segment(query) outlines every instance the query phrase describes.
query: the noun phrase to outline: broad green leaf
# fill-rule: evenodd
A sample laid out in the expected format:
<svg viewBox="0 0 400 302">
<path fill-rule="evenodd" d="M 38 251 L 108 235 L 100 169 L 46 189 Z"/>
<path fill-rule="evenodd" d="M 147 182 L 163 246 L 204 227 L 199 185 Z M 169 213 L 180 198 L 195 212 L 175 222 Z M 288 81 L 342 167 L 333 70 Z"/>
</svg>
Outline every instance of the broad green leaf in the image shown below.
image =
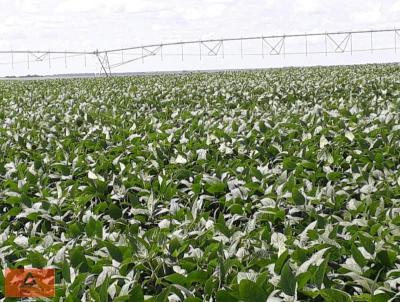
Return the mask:
<svg viewBox="0 0 400 302">
<path fill-rule="evenodd" d="M 350 295 L 342 291 L 335 289 L 324 289 L 319 291 L 320 295 L 323 297 L 324 301 L 329 302 L 351 302 L 351 300 Z"/>
<path fill-rule="evenodd" d="M 120 207 L 112 203 L 109 206 L 109 215 L 114 219 L 118 219 L 122 217 L 122 211 Z"/>
<path fill-rule="evenodd" d="M 296 205 L 304 205 L 305 203 L 305 198 L 303 194 L 296 188 L 293 188 L 292 193 L 292 197 Z"/>
<path fill-rule="evenodd" d="M 321 288 L 321 286 L 323 283 L 324 278 L 327 272 L 328 265 L 329 259 L 329 254 L 327 254 L 325 259 L 324 260 L 318 267 L 316 271 L 314 276 L 315 280 L 315 282 L 318 288 Z"/>
<path fill-rule="evenodd" d="M 360 267 L 364 267 L 366 264 L 366 260 L 362 254 L 357 247 L 353 244 L 351 247 L 351 252 L 353 257 L 357 263 Z"/>
<path fill-rule="evenodd" d="M 67 282 L 71 282 L 70 269 L 70 265 L 66 262 L 65 261 L 62 265 L 61 269 L 62 271 L 62 278 Z"/>
<path fill-rule="evenodd" d="M 40 253 L 36 252 L 30 252 L 28 255 L 28 259 L 32 265 L 33 268 L 42 268 L 46 266 L 47 265 L 47 261 L 46 260 Z"/>
<path fill-rule="evenodd" d="M 216 302 L 238 302 L 239 300 L 227 291 L 225 290 L 221 290 L 216 293 Z"/>
<path fill-rule="evenodd" d="M 380 263 L 387 267 L 391 267 L 395 264 L 397 256 L 396 252 L 392 250 L 383 250 L 377 253 L 377 257 Z"/>
<path fill-rule="evenodd" d="M 93 217 L 90 217 L 88 223 L 87 223 L 85 228 L 86 234 L 90 237 L 94 237 L 96 233 L 96 220 L 93 219 Z"/>
<path fill-rule="evenodd" d="M 299 274 L 296 279 L 297 279 L 298 289 L 300 290 L 304 288 L 308 282 L 312 277 L 312 273 L 310 271 L 306 271 L 306 272 Z"/>
<path fill-rule="evenodd" d="M 169 275 L 165 277 L 164 278 L 164 279 L 173 284 L 179 284 L 183 286 L 185 286 L 187 282 L 187 278 L 184 276 L 180 274 L 176 273 Z"/>
<path fill-rule="evenodd" d="M 222 182 L 217 182 L 213 183 L 209 184 L 211 185 L 206 186 L 206 191 L 209 193 L 214 194 L 221 193 L 225 192 L 226 188 L 226 184 Z"/>
<path fill-rule="evenodd" d="M 361 242 L 361 243 L 366 250 L 371 254 L 373 254 L 375 251 L 375 246 L 371 238 L 366 235 L 359 233 L 358 236 Z"/>
<path fill-rule="evenodd" d="M 275 273 L 280 274 L 282 268 L 289 256 L 289 254 L 288 250 L 285 250 L 278 258 L 275 264 L 274 269 Z"/>
<path fill-rule="evenodd" d="M 132 290 L 130 294 L 130 298 L 129 300 L 133 302 L 144 302 L 144 296 L 141 287 L 138 285 L 137 284 Z"/>
<path fill-rule="evenodd" d="M 120 249 L 120 248 L 109 242 L 105 242 L 105 245 L 111 257 L 115 260 L 119 262 L 122 262 L 123 260 L 123 255 Z"/>
<path fill-rule="evenodd" d="M 86 261 L 84 249 L 81 247 L 74 247 L 70 252 L 70 261 L 71 265 L 75 268 L 82 263 Z"/>
<path fill-rule="evenodd" d="M 296 278 L 289 265 L 289 261 L 287 261 L 283 267 L 281 273 L 281 277 L 280 286 L 283 292 L 288 295 L 293 296 L 295 295 L 296 289 Z"/>
<path fill-rule="evenodd" d="M 185 302 L 201 302 L 204 300 L 199 299 L 201 298 L 193 297 L 189 297 L 185 299 Z"/>
<path fill-rule="evenodd" d="M 239 288 L 240 298 L 245 302 L 265 302 L 267 297 L 267 295 L 261 287 L 260 287 L 250 280 L 245 279 L 240 282 Z"/>
</svg>

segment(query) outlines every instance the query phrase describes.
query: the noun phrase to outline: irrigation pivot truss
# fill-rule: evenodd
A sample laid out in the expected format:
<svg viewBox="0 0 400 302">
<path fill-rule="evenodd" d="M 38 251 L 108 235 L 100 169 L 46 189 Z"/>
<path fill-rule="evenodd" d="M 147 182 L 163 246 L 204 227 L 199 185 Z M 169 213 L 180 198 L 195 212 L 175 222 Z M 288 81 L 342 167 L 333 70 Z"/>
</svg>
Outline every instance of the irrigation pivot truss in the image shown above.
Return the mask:
<svg viewBox="0 0 400 302">
<path fill-rule="evenodd" d="M 17 64 L 26 64 L 28 68 L 32 62 L 48 62 L 49 69 L 53 60 L 64 60 L 66 68 L 68 59 L 72 57 L 84 57 L 84 63 L 86 67 L 86 56 L 92 56 L 97 60 L 100 74 L 110 76 L 115 69 L 123 65 L 150 57 L 160 56 L 161 60 L 166 56 L 179 56 L 183 60 L 188 56 L 201 58 L 211 56 L 238 56 L 242 58 L 246 56 L 277 56 L 298 55 L 329 54 L 367 52 L 384 51 L 393 51 L 397 54 L 398 43 L 400 39 L 400 29 L 374 29 L 368 30 L 291 34 L 229 38 L 182 41 L 178 42 L 152 44 L 114 49 L 87 51 L 5 50 L 0 50 L 0 55 L 10 55 L 8 62 L 0 62 L 1 65 L 9 65 L 12 69 Z M 253 52 L 246 51 L 245 43 L 253 43 Z M 229 44 L 235 44 L 233 48 L 235 52 L 226 52 L 225 47 Z M 24 60 L 15 60 L 16 56 L 25 56 Z M 185 51 L 186 47 L 191 49 Z M 380 39 L 381 43 L 377 43 Z"/>
</svg>

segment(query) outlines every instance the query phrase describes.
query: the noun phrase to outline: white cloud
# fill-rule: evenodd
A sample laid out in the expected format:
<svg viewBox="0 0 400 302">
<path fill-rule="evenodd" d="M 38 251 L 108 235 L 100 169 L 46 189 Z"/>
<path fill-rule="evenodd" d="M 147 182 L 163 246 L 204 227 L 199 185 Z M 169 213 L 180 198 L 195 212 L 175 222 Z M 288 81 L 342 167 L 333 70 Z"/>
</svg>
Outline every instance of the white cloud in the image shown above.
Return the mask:
<svg viewBox="0 0 400 302">
<path fill-rule="evenodd" d="M 337 30 L 378 28 L 395 26 L 400 28 L 400 0 L 335 0 L 331 1 L 317 0 L 248 0 L 244 1 L 232 0 L 111 0 L 0 0 L 1 35 L 0 48 L 27 49 L 83 49 L 90 50 L 94 49 L 117 48 L 121 46 L 131 46 L 163 41 L 189 40 L 201 38 L 214 38 L 289 33 L 330 31 Z"/>
<path fill-rule="evenodd" d="M 326 1 L 314 0 L 297 0 L 295 3 L 295 11 L 302 13 L 315 13 L 321 11 L 327 4 L 327 2 Z"/>
<path fill-rule="evenodd" d="M 166 8 L 167 6 L 165 2 L 149 1 L 134 0 L 132 1 L 119 1 L 123 3 L 121 3 L 124 7 L 124 11 L 127 12 L 132 13 L 149 11 L 154 10 L 161 10 Z"/>
<path fill-rule="evenodd" d="M 132 0 L 115 0 L 111 1 L 105 0 L 64 0 L 58 5 L 57 10 L 60 13 L 66 12 L 79 13 L 83 13 L 94 12 L 99 13 L 103 15 L 113 13 L 138 13 L 147 11 L 152 10 L 158 10 L 166 8 L 166 2 L 156 1 Z"/>
<path fill-rule="evenodd" d="M 400 12 L 400 1 L 395 2 L 392 6 L 391 9 L 393 12 Z"/>
<path fill-rule="evenodd" d="M 16 0 L 14 3 L 14 4 L 16 8 L 19 12 L 27 13 L 31 13 L 32 14 L 40 12 L 40 11 L 43 6 L 43 5 L 42 1 L 38 0 Z"/>
<path fill-rule="evenodd" d="M 114 2 L 107 1 L 103 0 L 87 0 L 83 1 L 79 0 L 64 0 L 59 3 L 57 10 L 58 13 L 76 13 L 99 12 L 110 12 L 119 10 L 119 3 L 116 3 L 116 5 L 113 5 Z"/>
<path fill-rule="evenodd" d="M 382 4 L 380 3 L 374 3 L 365 6 L 359 10 L 352 13 L 352 15 L 354 22 L 358 24 L 369 25 L 378 23 L 381 20 L 382 16 Z"/>
<path fill-rule="evenodd" d="M 226 7 L 226 4 L 220 3 L 216 3 L 214 4 L 204 5 L 188 6 L 184 7 L 184 6 L 177 8 L 176 11 L 180 17 L 186 20 L 196 20 L 203 19 L 220 17 L 223 13 Z"/>
</svg>

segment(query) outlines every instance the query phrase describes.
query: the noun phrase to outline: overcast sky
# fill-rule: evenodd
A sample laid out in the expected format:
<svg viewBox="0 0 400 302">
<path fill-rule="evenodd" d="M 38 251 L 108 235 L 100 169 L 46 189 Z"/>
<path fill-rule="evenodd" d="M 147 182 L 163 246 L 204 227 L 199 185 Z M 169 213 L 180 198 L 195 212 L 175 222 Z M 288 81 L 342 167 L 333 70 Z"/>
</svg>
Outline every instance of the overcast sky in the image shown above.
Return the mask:
<svg viewBox="0 0 400 302">
<path fill-rule="evenodd" d="M 332 1 L 312 0 L 249 0 L 245 1 L 231 0 L 172 0 L 111 0 L 0 0 L 0 50 L 15 49 L 94 50 L 145 44 L 149 43 L 209 38 L 234 37 L 288 33 L 321 32 L 335 30 L 343 30 L 400 27 L 400 0 L 384 0 L 380 1 L 366 0 L 336 0 Z M 173 64 L 167 62 L 163 64 L 172 68 Z M 53 73 L 59 70 L 53 67 Z M 147 66 L 142 66 L 143 71 Z"/>
</svg>

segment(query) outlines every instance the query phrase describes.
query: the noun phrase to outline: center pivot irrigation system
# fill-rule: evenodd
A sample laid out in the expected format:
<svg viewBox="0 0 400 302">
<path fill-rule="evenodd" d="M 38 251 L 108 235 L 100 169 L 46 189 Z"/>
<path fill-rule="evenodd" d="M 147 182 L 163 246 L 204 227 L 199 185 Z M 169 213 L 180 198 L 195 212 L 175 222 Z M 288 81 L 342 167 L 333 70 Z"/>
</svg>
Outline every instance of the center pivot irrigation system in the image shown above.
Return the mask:
<svg viewBox="0 0 400 302">
<path fill-rule="evenodd" d="M 153 44 L 114 49 L 89 51 L 78 51 L 2 50 L 0 54 L 10 55 L 10 62 L 0 62 L 3 65 L 11 65 L 12 69 L 17 64 L 27 64 L 28 70 L 31 62 L 48 62 L 50 69 L 52 60 L 64 60 L 67 67 L 67 58 L 80 56 L 84 57 L 84 63 L 86 68 L 86 56 L 94 56 L 99 63 L 100 73 L 108 76 L 112 75 L 112 70 L 121 66 L 135 61 L 143 60 L 148 57 L 160 56 L 161 60 L 166 56 L 180 56 L 182 60 L 187 56 L 196 56 L 200 59 L 207 56 L 238 56 L 242 57 L 247 56 L 272 56 L 301 55 L 350 53 L 363 52 L 390 51 L 397 53 L 398 43 L 400 39 L 400 29 L 377 29 L 353 31 L 344 31 L 315 33 L 289 34 L 232 38 L 198 40 Z M 226 52 L 225 47 L 228 43 L 234 45 L 235 52 Z M 248 52 L 245 48 L 245 43 L 253 43 L 253 51 Z M 26 60 L 20 61 L 14 60 L 16 56 L 25 56 Z M 256 52 L 254 45 L 258 45 Z M 185 47 L 191 49 L 185 51 Z M 193 51 L 194 46 L 197 50 Z M 174 52 L 167 52 L 173 50 Z"/>
</svg>

